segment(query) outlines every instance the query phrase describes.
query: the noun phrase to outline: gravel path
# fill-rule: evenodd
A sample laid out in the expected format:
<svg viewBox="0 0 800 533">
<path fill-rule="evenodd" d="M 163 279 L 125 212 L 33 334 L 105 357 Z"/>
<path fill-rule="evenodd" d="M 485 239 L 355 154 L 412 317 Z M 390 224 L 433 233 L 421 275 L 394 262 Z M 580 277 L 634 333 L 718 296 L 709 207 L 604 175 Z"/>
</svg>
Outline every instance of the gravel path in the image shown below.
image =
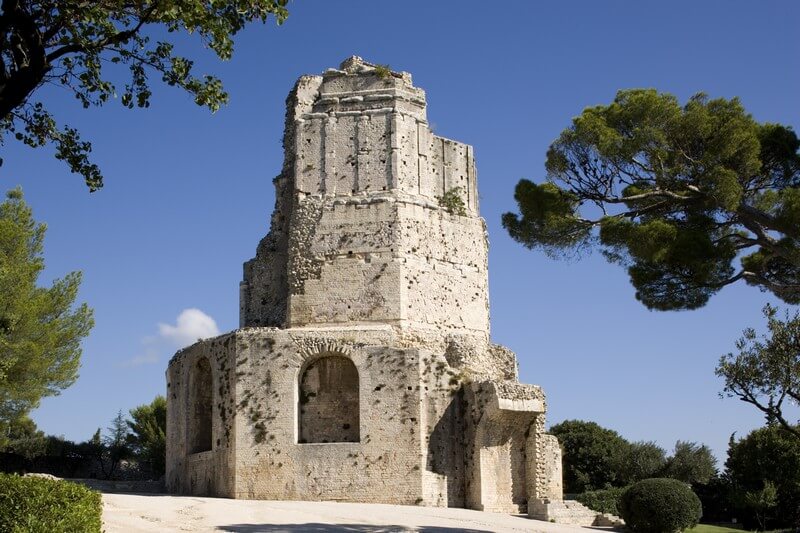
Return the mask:
<svg viewBox="0 0 800 533">
<path fill-rule="evenodd" d="M 590 532 L 593 528 L 583 528 L 532 520 L 523 517 L 461 509 L 329 502 L 262 501 L 163 495 L 103 494 L 104 510 L 103 516 L 106 533 L 173 532 L 205 532 L 216 531 L 242 533 L 307 532 L 314 533 L 339 532 L 383 533 L 409 531 L 432 533 L 536 532 L 549 533 Z"/>
</svg>

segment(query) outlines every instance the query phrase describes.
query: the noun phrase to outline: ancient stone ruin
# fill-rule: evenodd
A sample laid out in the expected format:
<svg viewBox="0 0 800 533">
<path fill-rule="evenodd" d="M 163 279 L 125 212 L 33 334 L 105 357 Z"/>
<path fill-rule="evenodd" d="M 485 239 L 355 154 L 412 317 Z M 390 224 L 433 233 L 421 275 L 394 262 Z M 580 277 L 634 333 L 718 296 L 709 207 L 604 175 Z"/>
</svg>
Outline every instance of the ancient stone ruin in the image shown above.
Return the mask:
<svg viewBox="0 0 800 533">
<path fill-rule="evenodd" d="M 425 93 L 413 85 L 410 76 L 353 57 L 321 76 L 301 76 L 287 99 L 283 168 L 275 181 L 276 203 L 270 230 L 245 268 L 240 288 L 240 330 L 202 341 L 177 353 L 168 367 L 167 488 L 174 493 L 257 499 L 328 500 L 460 507 L 548 518 L 548 510 L 562 499 L 560 450 L 555 438 L 545 433 L 545 397 L 540 387 L 519 383 L 515 354 L 490 340 L 486 227 L 479 213 L 473 147 L 434 135 L 427 122 Z"/>
</svg>

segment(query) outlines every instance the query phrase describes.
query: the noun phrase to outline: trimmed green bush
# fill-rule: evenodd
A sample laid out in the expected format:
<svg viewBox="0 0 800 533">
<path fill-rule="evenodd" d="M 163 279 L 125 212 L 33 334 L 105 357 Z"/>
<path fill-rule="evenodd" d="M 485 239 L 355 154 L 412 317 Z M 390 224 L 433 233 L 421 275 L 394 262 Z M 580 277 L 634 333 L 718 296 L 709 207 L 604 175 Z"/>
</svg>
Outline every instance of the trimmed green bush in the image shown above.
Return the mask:
<svg viewBox="0 0 800 533">
<path fill-rule="evenodd" d="M 12 533 L 44 533 L 67 532 L 100 533 L 102 524 L 101 517 L 102 507 L 100 494 L 81 485 L 65 481 L 34 477 L 22 477 L 15 475 L 0 474 L 0 531 Z"/>
<path fill-rule="evenodd" d="M 619 502 L 622 494 L 626 489 L 626 487 L 620 487 L 601 490 L 590 491 L 577 495 L 575 499 L 592 510 L 602 513 L 609 513 L 615 515 L 620 515 Z"/>
<path fill-rule="evenodd" d="M 622 517 L 630 530 L 651 533 L 673 533 L 686 530 L 697 525 L 702 514 L 702 508 L 700 500 L 687 484 L 674 479 L 662 478 L 654 478 L 640 481 L 630 486 L 622 493 L 619 506 Z"/>
</svg>

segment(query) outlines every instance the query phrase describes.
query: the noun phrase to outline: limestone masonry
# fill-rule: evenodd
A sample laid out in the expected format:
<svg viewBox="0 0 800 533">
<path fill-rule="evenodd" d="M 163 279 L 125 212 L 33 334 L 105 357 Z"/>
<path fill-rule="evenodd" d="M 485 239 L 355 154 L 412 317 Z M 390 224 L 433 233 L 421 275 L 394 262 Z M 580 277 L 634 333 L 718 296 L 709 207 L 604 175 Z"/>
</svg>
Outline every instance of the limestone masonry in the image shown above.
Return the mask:
<svg viewBox="0 0 800 533">
<path fill-rule="evenodd" d="M 167 488 L 174 493 L 256 499 L 328 500 L 460 507 L 549 518 L 562 497 L 560 449 L 555 438 L 544 433 L 545 397 L 540 387 L 519 383 L 516 357 L 508 348 L 490 342 L 486 228 L 479 212 L 473 147 L 434 135 L 427 122 L 425 92 L 413 86 L 411 77 L 352 57 L 320 76 L 301 76 L 287 99 L 283 168 L 275 180 L 276 202 L 269 233 L 259 244 L 255 258 L 245 263 L 240 290 L 240 330 L 202 341 L 177 353 L 168 366 Z"/>
</svg>

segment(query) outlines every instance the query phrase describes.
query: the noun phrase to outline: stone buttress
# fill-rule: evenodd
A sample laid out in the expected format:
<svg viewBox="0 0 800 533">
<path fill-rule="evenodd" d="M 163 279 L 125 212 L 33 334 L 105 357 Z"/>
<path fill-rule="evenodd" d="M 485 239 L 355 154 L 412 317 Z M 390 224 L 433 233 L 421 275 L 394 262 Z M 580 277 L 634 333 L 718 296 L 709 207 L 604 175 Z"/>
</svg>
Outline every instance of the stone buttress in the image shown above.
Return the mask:
<svg viewBox="0 0 800 533">
<path fill-rule="evenodd" d="M 167 486 L 171 492 L 257 499 L 326 500 L 464 507 L 497 512 L 526 512 L 546 517 L 547 502 L 561 500 L 560 450 L 556 439 L 544 433 L 545 396 L 539 387 L 519 383 L 516 358 L 509 349 L 490 343 L 486 228 L 479 212 L 473 147 L 432 134 L 427 120 L 425 92 L 412 85 L 411 76 L 353 58 L 321 75 L 301 77 L 287 99 L 283 168 L 275 181 L 276 203 L 268 235 L 259 244 L 255 258 L 245 263 L 240 290 L 240 330 L 202 341 L 177 353 L 168 366 Z"/>
</svg>

